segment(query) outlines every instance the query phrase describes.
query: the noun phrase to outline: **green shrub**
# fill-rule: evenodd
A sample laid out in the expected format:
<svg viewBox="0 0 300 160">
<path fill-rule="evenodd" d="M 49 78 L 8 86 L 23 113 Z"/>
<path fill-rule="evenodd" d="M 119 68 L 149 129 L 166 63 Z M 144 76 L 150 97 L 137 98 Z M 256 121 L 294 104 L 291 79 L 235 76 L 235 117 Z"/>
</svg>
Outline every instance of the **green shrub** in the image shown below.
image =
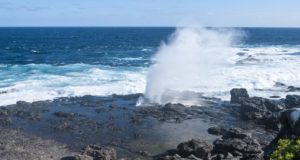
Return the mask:
<svg viewBox="0 0 300 160">
<path fill-rule="evenodd" d="M 300 138 L 299 140 L 281 139 L 278 141 L 278 145 L 276 149 L 272 154 L 270 158 L 272 160 L 289 160 L 300 159 Z"/>
</svg>

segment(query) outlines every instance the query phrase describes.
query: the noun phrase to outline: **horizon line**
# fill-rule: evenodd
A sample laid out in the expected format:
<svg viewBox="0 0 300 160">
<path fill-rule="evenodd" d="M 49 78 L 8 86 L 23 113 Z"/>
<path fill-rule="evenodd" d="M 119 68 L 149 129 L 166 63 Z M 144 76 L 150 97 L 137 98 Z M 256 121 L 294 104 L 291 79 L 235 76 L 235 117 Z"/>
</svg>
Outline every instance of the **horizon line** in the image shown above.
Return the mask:
<svg viewBox="0 0 300 160">
<path fill-rule="evenodd" d="M 0 26 L 0 28 L 177 28 L 188 27 L 186 26 L 124 26 L 108 26 L 102 25 L 104 26 L 92 26 L 94 25 L 88 26 L 77 26 L 73 25 L 68 26 L 60 25 L 62 26 L 55 25 L 51 26 Z M 204 26 L 202 27 L 213 28 L 300 28 L 300 27 L 290 26 Z"/>
</svg>

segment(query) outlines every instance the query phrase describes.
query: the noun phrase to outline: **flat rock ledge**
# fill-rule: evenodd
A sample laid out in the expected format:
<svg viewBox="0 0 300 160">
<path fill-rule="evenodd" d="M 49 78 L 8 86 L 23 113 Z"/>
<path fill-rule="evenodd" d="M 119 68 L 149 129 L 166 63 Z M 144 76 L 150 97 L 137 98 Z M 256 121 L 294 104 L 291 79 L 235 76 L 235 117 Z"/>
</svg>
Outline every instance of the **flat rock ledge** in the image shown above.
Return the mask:
<svg viewBox="0 0 300 160">
<path fill-rule="evenodd" d="M 0 154 L 1 160 L 54 160 L 59 159 L 64 156 L 66 155 L 70 155 L 74 154 L 74 153 L 68 150 L 65 145 L 62 144 L 52 140 L 46 140 L 35 136 L 29 135 L 20 130 L 14 129 L 1 129 L 0 132 Z"/>
</svg>

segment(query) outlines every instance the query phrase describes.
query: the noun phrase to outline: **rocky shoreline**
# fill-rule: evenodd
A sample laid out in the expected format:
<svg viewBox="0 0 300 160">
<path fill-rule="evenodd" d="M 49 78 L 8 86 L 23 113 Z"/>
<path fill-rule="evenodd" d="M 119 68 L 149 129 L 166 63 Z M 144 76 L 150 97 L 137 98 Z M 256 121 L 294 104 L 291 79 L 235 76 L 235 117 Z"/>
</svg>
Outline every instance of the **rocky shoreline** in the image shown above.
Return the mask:
<svg viewBox="0 0 300 160">
<path fill-rule="evenodd" d="M 245 89 L 231 89 L 231 102 L 222 101 L 216 98 L 202 97 L 203 106 L 185 106 L 181 104 L 171 104 L 135 107 L 135 103 L 141 95 L 115 95 L 104 97 L 89 96 L 66 98 L 59 98 L 52 101 L 41 101 L 31 103 L 20 101 L 13 105 L 0 107 L 0 159 L 46 159 L 79 160 L 98 159 L 102 160 L 125 159 L 147 159 L 170 160 L 227 159 L 267 159 L 277 146 L 278 139 L 285 137 L 291 138 L 300 135 L 300 115 L 300 110 L 296 109 L 300 106 L 300 96 L 294 95 L 289 95 L 284 99 L 273 100 L 259 97 L 250 97 Z"/>
</svg>

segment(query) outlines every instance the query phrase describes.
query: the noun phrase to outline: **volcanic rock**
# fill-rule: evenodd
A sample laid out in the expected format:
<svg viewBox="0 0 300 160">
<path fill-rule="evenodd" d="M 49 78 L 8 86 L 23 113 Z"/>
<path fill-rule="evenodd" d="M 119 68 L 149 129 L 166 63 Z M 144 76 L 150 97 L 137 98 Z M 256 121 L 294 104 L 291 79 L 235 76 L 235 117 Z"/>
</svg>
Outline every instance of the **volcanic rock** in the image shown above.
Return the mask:
<svg viewBox="0 0 300 160">
<path fill-rule="evenodd" d="M 180 143 L 177 147 L 177 152 L 180 156 L 184 157 L 188 157 L 189 156 L 194 155 L 199 158 L 206 159 L 208 159 L 210 156 L 210 152 L 211 152 L 213 148 L 211 144 L 208 144 L 206 141 L 193 139 L 187 142 Z"/>
<path fill-rule="evenodd" d="M 213 153 L 217 153 L 226 154 L 226 156 L 229 152 L 231 154 L 235 157 L 239 157 L 242 159 L 262 159 L 263 157 L 263 152 L 262 148 L 257 140 L 250 135 L 252 134 L 244 133 L 238 129 L 229 129 L 225 135 L 221 138 L 214 141 L 214 146 Z"/>
<path fill-rule="evenodd" d="M 224 127 L 218 127 L 220 126 L 216 127 L 211 127 L 207 129 L 209 130 L 207 130 L 209 134 L 215 135 L 219 136 L 217 135 L 222 135 L 227 132 L 228 129 Z"/>
<path fill-rule="evenodd" d="M 287 108 L 291 108 L 300 107 L 300 96 L 298 95 L 287 95 L 285 101 L 286 106 Z"/>
<path fill-rule="evenodd" d="M 230 91 L 231 97 L 231 103 L 240 103 L 241 101 L 241 100 L 250 98 L 246 89 L 244 88 L 235 88 Z"/>
<path fill-rule="evenodd" d="M 282 133 L 284 128 L 285 131 L 283 132 L 288 133 L 290 133 L 296 135 L 296 136 L 300 136 L 300 108 L 295 108 L 291 109 L 288 109 L 280 113 L 280 122 L 282 125 Z M 286 135 L 290 137 L 292 135 Z"/>
<path fill-rule="evenodd" d="M 97 160 L 116 160 L 117 156 L 116 155 L 116 150 L 112 148 L 106 147 L 102 147 L 95 145 L 89 145 L 82 151 L 82 155 L 84 155 L 92 157 Z"/>
<path fill-rule="evenodd" d="M 75 113 L 71 113 L 58 111 L 59 112 L 55 112 L 53 113 L 56 117 L 63 118 L 69 118 L 67 119 L 72 118 L 79 115 L 80 114 Z"/>
</svg>

